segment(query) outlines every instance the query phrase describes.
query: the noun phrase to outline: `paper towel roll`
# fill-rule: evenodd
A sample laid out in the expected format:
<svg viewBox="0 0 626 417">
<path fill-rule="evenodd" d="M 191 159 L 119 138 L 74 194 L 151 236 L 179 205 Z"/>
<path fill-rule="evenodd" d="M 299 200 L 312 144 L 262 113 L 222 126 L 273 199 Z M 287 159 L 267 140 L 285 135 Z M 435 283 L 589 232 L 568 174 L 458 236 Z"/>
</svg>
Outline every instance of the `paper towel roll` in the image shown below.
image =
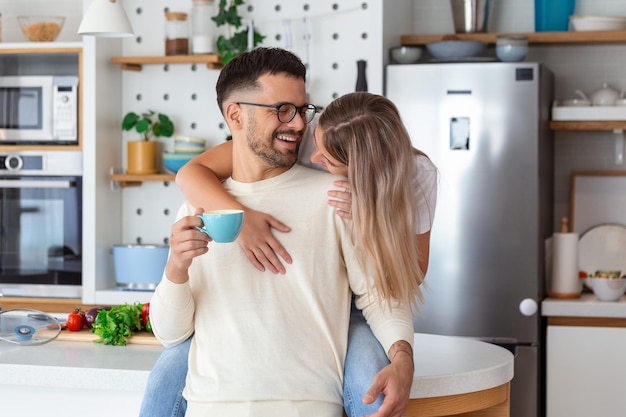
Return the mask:
<svg viewBox="0 0 626 417">
<path fill-rule="evenodd" d="M 562 298 L 579 298 L 582 288 L 579 277 L 578 264 L 578 251 L 579 237 L 577 233 L 554 233 L 552 241 L 552 269 L 551 284 L 549 292 L 549 297 Z"/>
</svg>

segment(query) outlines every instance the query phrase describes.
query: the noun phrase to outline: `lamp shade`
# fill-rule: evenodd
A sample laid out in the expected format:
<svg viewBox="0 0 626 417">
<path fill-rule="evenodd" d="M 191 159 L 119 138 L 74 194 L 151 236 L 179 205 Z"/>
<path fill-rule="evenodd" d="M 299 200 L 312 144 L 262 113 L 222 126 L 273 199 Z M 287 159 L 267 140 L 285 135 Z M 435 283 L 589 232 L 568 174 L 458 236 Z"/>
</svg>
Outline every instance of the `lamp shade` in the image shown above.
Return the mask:
<svg viewBox="0 0 626 417">
<path fill-rule="evenodd" d="M 133 30 L 127 15 L 123 8 L 120 0 L 93 0 L 83 18 L 78 30 L 78 34 L 102 37 L 127 37 L 134 36 Z"/>
</svg>

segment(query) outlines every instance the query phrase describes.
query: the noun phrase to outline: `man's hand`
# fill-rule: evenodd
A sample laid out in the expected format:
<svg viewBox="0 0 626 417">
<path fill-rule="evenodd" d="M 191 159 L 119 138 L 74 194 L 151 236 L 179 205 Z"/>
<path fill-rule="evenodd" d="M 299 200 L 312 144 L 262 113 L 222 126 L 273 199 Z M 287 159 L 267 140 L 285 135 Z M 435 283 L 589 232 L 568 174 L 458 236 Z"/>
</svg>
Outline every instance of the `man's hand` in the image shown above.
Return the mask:
<svg viewBox="0 0 626 417">
<path fill-rule="evenodd" d="M 413 356 L 411 346 L 405 341 L 395 342 L 389 352 L 389 356 L 391 359 L 391 363 L 380 371 L 375 377 L 371 386 L 362 401 L 367 404 L 373 403 L 381 392 L 384 396 L 384 401 L 378 411 L 365 417 L 404 417 L 409 399 L 410 391 L 413 380 L 414 371 Z"/>
<path fill-rule="evenodd" d="M 244 224 L 237 241 L 249 260 L 258 270 L 263 271 L 267 268 L 272 272 L 284 274 L 286 271 L 278 256 L 279 256 L 288 264 L 292 264 L 292 258 L 280 242 L 274 236 L 271 231 L 272 228 L 282 232 L 289 232 L 291 229 L 287 226 L 268 214 L 248 209 L 245 209 Z"/>
<path fill-rule="evenodd" d="M 169 281 L 176 283 L 183 283 L 189 280 L 188 269 L 192 262 L 193 258 L 204 254 L 208 252 L 208 242 L 212 239 L 207 235 L 196 228 L 202 226 L 202 220 L 195 215 L 203 213 L 203 208 L 197 208 L 192 216 L 186 216 L 174 223 L 171 229 L 170 240 L 170 253 L 168 261 L 166 265 L 166 275 Z"/>
</svg>

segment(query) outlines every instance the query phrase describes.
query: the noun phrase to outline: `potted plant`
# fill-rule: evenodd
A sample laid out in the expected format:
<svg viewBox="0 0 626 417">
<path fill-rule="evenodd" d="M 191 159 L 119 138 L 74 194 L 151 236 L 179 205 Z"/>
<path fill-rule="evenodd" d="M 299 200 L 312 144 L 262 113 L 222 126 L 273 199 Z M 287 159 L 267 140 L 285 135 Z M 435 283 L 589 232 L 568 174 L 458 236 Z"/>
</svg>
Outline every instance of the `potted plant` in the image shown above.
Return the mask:
<svg viewBox="0 0 626 417">
<path fill-rule="evenodd" d="M 157 173 L 157 160 L 158 146 L 157 142 L 149 140 L 153 137 L 171 137 L 174 131 L 174 127 L 173 123 L 167 115 L 149 110 L 141 115 L 134 112 L 130 112 L 126 114 L 122 122 L 122 129 L 126 131 L 134 130 L 142 136 L 142 139 L 137 141 L 129 141 L 127 144 L 127 156 L 128 160 L 127 169 L 127 173 L 136 175 Z"/>
<path fill-rule="evenodd" d="M 219 0 L 218 14 L 212 18 L 218 27 L 226 26 L 227 36 L 220 35 L 217 40 L 217 49 L 224 65 L 237 55 L 247 50 L 248 46 L 248 37 L 249 27 L 238 32 L 237 31 L 242 25 L 242 19 L 237 10 L 238 6 L 243 5 L 245 0 Z M 261 43 L 265 37 L 257 32 L 253 28 L 252 47 L 254 47 Z"/>
</svg>

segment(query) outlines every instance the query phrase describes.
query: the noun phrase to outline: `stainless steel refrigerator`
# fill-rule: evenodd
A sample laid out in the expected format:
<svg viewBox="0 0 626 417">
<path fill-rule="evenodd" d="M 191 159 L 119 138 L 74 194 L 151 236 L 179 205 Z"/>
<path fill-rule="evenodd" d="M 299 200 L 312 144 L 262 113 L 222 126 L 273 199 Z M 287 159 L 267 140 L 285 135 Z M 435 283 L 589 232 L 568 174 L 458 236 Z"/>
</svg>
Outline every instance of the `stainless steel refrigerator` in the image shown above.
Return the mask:
<svg viewBox="0 0 626 417">
<path fill-rule="evenodd" d="M 416 148 L 421 149 L 432 159 L 440 171 L 437 208 L 431 235 L 430 261 L 424 288 L 425 302 L 414 320 L 416 331 L 420 332 L 477 338 L 504 346 L 515 354 L 515 374 L 511 386 L 511 417 L 534 417 L 544 415 L 542 363 L 544 338 L 540 312 L 535 311 L 544 295 L 544 242 L 553 232 L 553 140 L 549 127 L 550 106 L 553 94 L 553 75 L 538 63 L 482 63 L 446 63 L 388 66 L 386 72 L 386 95 L 396 103 Z"/>
</svg>

